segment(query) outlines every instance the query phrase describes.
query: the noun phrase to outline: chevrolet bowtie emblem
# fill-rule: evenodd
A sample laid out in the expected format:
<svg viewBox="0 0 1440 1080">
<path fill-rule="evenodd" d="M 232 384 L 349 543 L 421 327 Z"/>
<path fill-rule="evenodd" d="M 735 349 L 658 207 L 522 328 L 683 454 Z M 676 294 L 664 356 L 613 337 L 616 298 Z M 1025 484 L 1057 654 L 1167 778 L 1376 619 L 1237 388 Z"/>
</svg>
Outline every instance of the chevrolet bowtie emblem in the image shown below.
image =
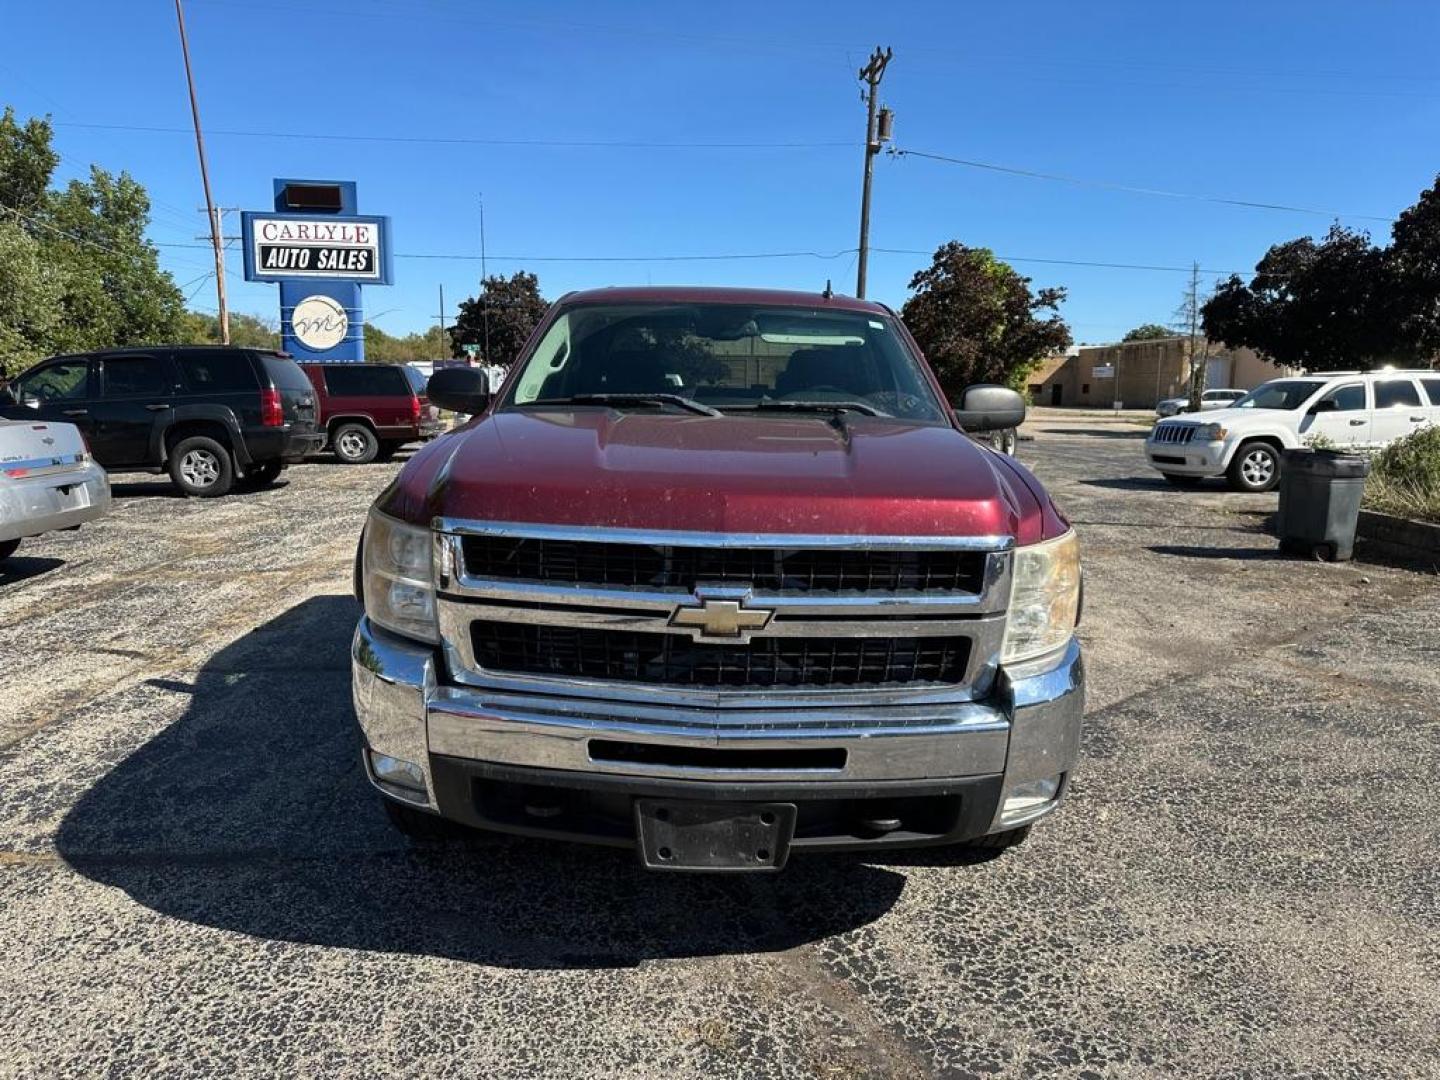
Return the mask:
<svg viewBox="0 0 1440 1080">
<path fill-rule="evenodd" d="M 724 640 L 734 643 L 748 642 L 751 633 L 766 628 L 774 614 L 774 610 L 747 607 L 744 599 L 718 599 L 711 597 L 698 597 L 698 605 L 677 607 L 669 622 L 671 626 L 691 630 L 697 639 Z"/>
</svg>

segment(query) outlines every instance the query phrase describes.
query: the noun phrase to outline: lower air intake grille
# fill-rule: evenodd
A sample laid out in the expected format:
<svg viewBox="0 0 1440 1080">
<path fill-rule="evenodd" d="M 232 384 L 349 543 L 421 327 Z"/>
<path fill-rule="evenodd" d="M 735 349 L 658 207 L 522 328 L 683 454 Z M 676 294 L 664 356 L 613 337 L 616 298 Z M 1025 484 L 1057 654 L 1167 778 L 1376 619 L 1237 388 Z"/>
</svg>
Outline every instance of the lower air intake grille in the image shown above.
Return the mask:
<svg viewBox="0 0 1440 1080">
<path fill-rule="evenodd" d="M 705 644 L 682 635 L 529 625 L 478 620 L 471 624 L 472 641 L 477 664 L 488 671 L 697 687 L 884 687 L 928 683 L 953 684 L 963 681 L 970 644 L 967 638 L 926 637 L 918 638 L 758 638 L 745 645 Z"/>
</svg>

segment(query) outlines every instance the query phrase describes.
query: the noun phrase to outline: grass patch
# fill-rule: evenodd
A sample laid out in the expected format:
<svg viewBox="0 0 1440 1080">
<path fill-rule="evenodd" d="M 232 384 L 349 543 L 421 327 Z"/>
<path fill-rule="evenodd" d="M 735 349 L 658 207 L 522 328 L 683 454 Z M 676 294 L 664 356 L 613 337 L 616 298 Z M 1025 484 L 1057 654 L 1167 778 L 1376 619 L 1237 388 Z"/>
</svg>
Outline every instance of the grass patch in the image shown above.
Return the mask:
<svg viewBox="0 0 1440 1080">
<path fill-rule="evenodd" d="M 1366 483 L 1363 505 L 1367 509 L 1398 517 L 1440 524 L 1440 427 L 1427 427 L 1391 444 L 1374 456 Z"/>
</svg>

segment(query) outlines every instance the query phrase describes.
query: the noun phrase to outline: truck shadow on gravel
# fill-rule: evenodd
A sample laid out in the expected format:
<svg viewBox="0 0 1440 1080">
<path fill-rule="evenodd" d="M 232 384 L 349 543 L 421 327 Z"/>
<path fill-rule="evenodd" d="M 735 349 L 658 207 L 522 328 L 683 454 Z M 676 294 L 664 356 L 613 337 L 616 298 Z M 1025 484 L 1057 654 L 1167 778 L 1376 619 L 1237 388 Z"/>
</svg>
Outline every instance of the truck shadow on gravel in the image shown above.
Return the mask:
<svg viewBox="0 0 1440 1080">
<path fill-rule="evenodd" d="M 55 838 L 58 852 L 76 871 L 164 915 L 261 939 L 439 957 L 517 968 L 621 968 L 649 960 L 782 950 L 862 927 L 890 911 L 905 886 L 902 874 L 849 859 L 798 858 L 778 876 L 693 876 L 648 874 L 628 852 L 483 837 L 471 845 L 414 848 L 390 828 L 363 774 L 350 699 L 348 646 L 359 608 L 344 595 L 308 599 L 215 654 L 193 681 L 151 680 L 144 695 L 189 695 L 182 715 L 93 784 L 66 815 Z"/>
<path fill-rule="evenodd" d="M 0 588 L 41 576 L 65 565 L 64 560 L 50 557 L 22 556 L 13 556 L 0 562 Z"/>
</svg>

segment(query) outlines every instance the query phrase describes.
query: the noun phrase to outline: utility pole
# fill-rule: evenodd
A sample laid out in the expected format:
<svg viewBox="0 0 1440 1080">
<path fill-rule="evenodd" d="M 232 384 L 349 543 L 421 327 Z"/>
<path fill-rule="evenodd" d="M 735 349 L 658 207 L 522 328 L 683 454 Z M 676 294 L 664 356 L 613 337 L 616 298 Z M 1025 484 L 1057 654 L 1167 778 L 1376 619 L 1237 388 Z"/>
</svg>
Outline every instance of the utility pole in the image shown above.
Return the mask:
<svg viewBox="0 0 1440 1080">
<path fill-rule="evenodd" d="M 486 259 L 485 220 L 482 192 L 479 197 L 480 233 L 480 247 L 482 271 L 480 298 L 482 313 L 483 336 L 485 363 L 488 368 L 492 363 L 490 348 L 490 327 L 488 313 L 488 300 L 487 291 L 488 271 Z"/>
<path fill-rule="evenodd" d="M 439 311 L 440 341 L 440 347 L 443 349 L 445 345 L 445 315 L 446 309 L 445 304 L 443 282 L 438 285 L 439 291 Z"/>
<path fill-rule="evenodd" d="M 214 255 L 218 308 L 218 319 L 222 344 L 230 345 L 230 339 L 221 220 L 212 198 L 201 125 L 190 57 L 182 1 L 175 0 L 175 6 L 196 140 L 198 157 Z"/>
<path fill-rule="evenodd" d="M 1189 403 L 1192 411 L 1198 411 L 1206 384 L 1207 374 L 1206 369 L 1208 356 L 1197 358 L 1197 337 L 1199 329 L 1199 262 L 1193 262 L 1191 279 L 1185 303 L 1189 326 L 1189 356 L 1191 368 L 1190 372 Z"/>
<path fill-rule="evenodd" d="M 880 110 L 877 123 L 877 91 L 893 51 L 888 47 L 882 52 L 877 45 L 865 66 L 859 70 L 858 77 L 867 84 L 867 130 L 865 148 L 857 271 L 856 297 L 865 298 L 869 242 L 869 220 L 874 159 L 881 149 L 881 144 L 890 138 L 893 116 L 889 109 Z"/>
</svg>

